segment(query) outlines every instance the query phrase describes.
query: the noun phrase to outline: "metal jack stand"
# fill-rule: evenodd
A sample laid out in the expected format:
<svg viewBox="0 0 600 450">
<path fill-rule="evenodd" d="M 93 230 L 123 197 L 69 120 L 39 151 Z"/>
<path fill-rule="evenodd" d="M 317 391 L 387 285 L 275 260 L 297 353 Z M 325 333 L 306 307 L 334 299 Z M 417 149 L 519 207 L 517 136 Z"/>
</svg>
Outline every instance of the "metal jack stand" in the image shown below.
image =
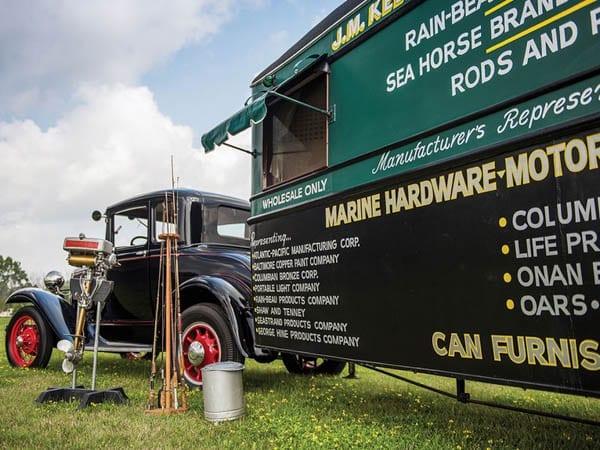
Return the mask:
<svg viewBox="0 0 600 450">
<path fill-rule="evenodd" d="M 96 310 L 96 324 L 93 354 L 93 363 L 91 389 L 86 389 L 81 385 L 77 385 L 77 369 L 75 368 L 72 373 L 72 387 L 53 388 L 51 387 L 41 393 L 36 402 L 38 404 L 49 402 L 79 400 L 80 403 L 78 409 L 82 409 L 92 404 L 108 402 L 119 404 L 127 403 L 128 398 L 122 387 L 103 390 L 96 390 L 96 375 L 100 325 L 100 318 L 103 302 L 98 302 Z"/>
<path fill-rule="evenodd" d="M 69 252 L 68 262 L 72 265 L 86 267 L 86 274 L 80 278 L 71 280 L 72 297 L 78 301 L 78 306 L 76 327 L 72 342 L 68 340 L 61 340 L 57 345 L 58 349 L 66 352 L 62 367 L 65 373 L 72 373 L 72 387 L 50 388 L 40 394 L 36 402 L 38 404 L 55 401 L 72 401 L 76 399 L 80 401 L 79 410 L 91 404 L 107 402 L 118 404 L 126 403 L 129 399 L 121 387 L 104 390 L 96 390 L 96 378 L 101 316 L 104 303 L 112 289 L 112 282 L 105 280 L 106 270 L 117 263 L 110 242 L 96 239 L 85 239 L 85 235 L 78 238 L 65 238 L 64 248 Z M 86 317 L 86 312 L 90 307 L 96 302 L 95 336 L 94 341 L 92 378 L 91 389 L 86 389 L 81 385 L 77 385 L 77 365 L 82 358 L 85 337 L 84 332 Z"/>
</svg>

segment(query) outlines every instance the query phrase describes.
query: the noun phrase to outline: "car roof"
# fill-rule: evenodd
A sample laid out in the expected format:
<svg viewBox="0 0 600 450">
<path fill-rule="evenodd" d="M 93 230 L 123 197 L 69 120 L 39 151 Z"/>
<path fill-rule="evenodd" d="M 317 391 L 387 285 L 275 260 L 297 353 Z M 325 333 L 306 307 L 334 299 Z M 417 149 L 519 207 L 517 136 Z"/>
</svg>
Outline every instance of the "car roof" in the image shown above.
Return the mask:
<svg viewBox="0 0 600 450">
<path fill-rule="evenodd" d="M 106 208 L 107 211 L 119 208 L 130 203 L 137 203 L 158 198 L 175 195 L 179 198 L 195 198 L 200 200 L 205 204 L 224 204 L 245 209 L 249 209 L 250 205 L 248 201 L 238 198 L 221 194 L 214 193 L 188 188 L 178 188 L 174 189 L 163 189 L 141 194 L 115 203 Z"/>
</svg>

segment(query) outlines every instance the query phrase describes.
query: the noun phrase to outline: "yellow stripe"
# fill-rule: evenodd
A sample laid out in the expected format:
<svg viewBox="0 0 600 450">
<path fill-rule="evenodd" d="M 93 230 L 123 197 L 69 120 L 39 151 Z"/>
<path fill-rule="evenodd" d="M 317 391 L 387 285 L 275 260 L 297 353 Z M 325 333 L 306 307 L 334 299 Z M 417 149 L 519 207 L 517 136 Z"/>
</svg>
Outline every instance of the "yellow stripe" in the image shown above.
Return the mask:
<svg viewBox="0 0 600 450">
<path fill-rule="evenodd" d="M 513 42 L 544 27 L 572 14 L 577 11 L 596 2 L 598 0 L 584 0 L 578 4 L 551 17 L 501 42 L 485 50 L 487 55 L 488 54 Z"/>
<path fill-rule="evenodd" d="M 505 6 L 513 2 L 513 0 L 506 0 L 484 12 L 484 16 L 486 16 L 490 15 L 494 13 Z"/>
</svg>

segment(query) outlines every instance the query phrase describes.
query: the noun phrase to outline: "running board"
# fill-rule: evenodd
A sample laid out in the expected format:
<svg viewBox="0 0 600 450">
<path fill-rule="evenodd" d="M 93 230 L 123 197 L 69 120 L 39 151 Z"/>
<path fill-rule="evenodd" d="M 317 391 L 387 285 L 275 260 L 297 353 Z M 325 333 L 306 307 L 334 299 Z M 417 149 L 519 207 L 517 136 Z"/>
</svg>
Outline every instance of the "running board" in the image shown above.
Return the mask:
<svg viewBox="0 0 600 450">
<path fill-rule="evenodd" d="M 112 342 L 108 345 L 99 345 L 98 350 L 99 352 L 110 353 L 141 353 L 143 352 L 148 353 L 152 353 L 152 346 L 148 345 L 136 344 L 120 342 Z M 94 349 L 93 345 L 87 345 L 84 347 L 86 351 L 93 351 Z"/>
</svg>

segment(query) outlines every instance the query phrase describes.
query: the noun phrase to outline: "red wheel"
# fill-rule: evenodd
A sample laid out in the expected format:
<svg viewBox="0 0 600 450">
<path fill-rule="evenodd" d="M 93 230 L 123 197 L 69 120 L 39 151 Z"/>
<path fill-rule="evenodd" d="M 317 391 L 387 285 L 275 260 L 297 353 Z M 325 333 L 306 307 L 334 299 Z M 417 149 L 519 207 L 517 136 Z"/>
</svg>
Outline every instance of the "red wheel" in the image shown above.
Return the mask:
<svg viewBox="0 0 600 450">
<path fill-rule="evenodd" d="M 193 387 L 202 386 L 202 368 L 209 364 L 222 361 L 235 361 L 242 362 L 243 358 L 238 350 L 227 322 L 218 306 L 210 304 L 197 304 L 185 310 L 182 316 L 183 335 L 182 340 L 182 348 L 184 359 L 184 376 L 188 384 Z"/>
<path fill-rule="evenodd" d="M 31 306 L 27 306 L 22 308 L 15 313 L 8 324 L 6 331 L 5 345 L 7 357 L 10 364 L 17 367 L 39 367 L 43 368 L 47 366 L 52 350 L 51 338 L 46 323 L 37 309 Z"/>
</svg>

